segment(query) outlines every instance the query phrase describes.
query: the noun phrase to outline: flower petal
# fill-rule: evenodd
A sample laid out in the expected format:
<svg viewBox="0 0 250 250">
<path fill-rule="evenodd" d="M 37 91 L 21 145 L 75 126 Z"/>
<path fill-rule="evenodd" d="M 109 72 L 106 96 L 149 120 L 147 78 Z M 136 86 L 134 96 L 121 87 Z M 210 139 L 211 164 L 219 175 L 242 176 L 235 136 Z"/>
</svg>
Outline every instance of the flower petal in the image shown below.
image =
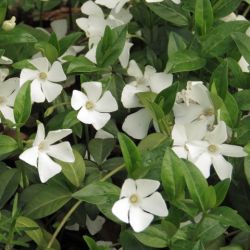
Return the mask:
<svg viewBox="0 0 250 250">
<path fill-rule="evenodd" d="M 119 57 L 119 61 L 120 61 L 122 67 L 125 68 L 129 65 L 128 64 L 130 56 L 130 50 L 133 45 L 134 44 L 128 41 L 126 41 L 123 49 Z"/>
<path fill-rule="evenodd" d="M 45 101 L 45 96 L 41 88 L 41 82 L 39 80 L 35 79 L 31 84 L 31 96 L 32 102 L 41 103 Z"/>
<path fill-rule="evenodd" d="M 136 180 L 135 180 L 137 192 L 139 196 L 144 198 L 145 197 L 150 195 L 156 191 L 159 187 L 160 186 L 160 182 L 155 180 L 145 179 L 138 179 Z"/>
<path fill-rule="evenodd" d="M 89 100 L 93 101 L 95 103 L 98 101 L 101 96 L 102 92 L 102 84 L 99 82 L 84 82 L 82 85 L 82 87 L 85 91 L 87 95 Z"/>
<path fill-rule="evenodd" d="M 51 131 L 50 131 L 45 139 L 46 143 L 48 143 L 48 145 L 51 145 L 56 142 L 62 139 L 72 133 L 72 130 L 70 129 L 59 129 L 61 130 Z"/>
<path fill-rule="evenodd" d="M 243 56 L 242 56 L 238 62 L 239 65 L 242 71 L 242 72 L 249 73 L 250 71 L 250 67 L 248 63 Z"/>
<path fill-rule="evenodd" d="M 127 197 L 129 197 L 137 192 L 136 189 L 136 184 L 134 180 L 129 178 L 127 179 L 126 179 L 122 186 L 121 192 L 120 194 L 120 198 Z"/>
<path fill-rule="evenodd" d="M 207 152 L 207 147 L 208 149 L 209 143 L 206 141 L 192 141 L 194 142 L 186 143 L 186 145 L 188 149 L 189 155 L 189 159 L 190 157 L 192 161 L 195 160 L 196 160 L 196 158 L 200 156 L 202 153 Z"/>
<path fill-rule="evenodd" d="M 42 88 L 45 96 L 48 102 L 51 102 L 55 100 L 60 94 L 62 92 L 63 88 L 60 84 L 53 83 L 49 81 L 45 81 L 41 83 Z"/>
<path fill-rule="evenodd" d="M 58 82 L 65 81 L 67 78 L 63 70 L 61 63 L 57 61 L 55 61 L 52 65 L 48 73 L 48 80 L 52 82 Z"/>
<path fill-rule="evenodd" d="M 105 222 L 106 221 L 104 217 L 98 215 L 93 221 L 87 214 L 86 219 L 86 226 L 90 234 L 93 235 L 97 234 L 102 228 Z"/>
<path fill-rule="evenodd" d="M 45 136 L 45 129 L 43 124 L 41 123 L 39 123 L 37 127 L 37 131 L 36 136 L 33 143 L 33 146 L 38 146 L 43 140 L 44 142 Z"/>
<path fill-rule="evenodd" d="M 141 208 L 137 207 L 131 206 L 129 212 L 129 222 L 131 226 L 135 232 L 140 232 L 146 229 L 150 224 L 153 220 L 154 216 L 153 215 L 143 211 Z"/>
<path fill-rule="evenodd" d="M 0 106 L 0 110 L 2 113 L 5 119 L 7 119 L 13 122 L 14 124 L 15 122 L 15 121 L 13 109 L 5 105 L 4 106 Z"/>
<path fill-rule="evenodd" d="M 105 91 L 105 92 L 101 98 L 98 101 L 95 106 L 95 110 L 99 111 L 100 112 L 113 112 L 117 110 L 118 109 L 118 105 L 115 98 L 113 96 L 110 91 Z"/>
<path fill-rule="evenodd" d="M 78 119 L 82 122 L 88 124 L 92 124 L 96 130 L 98 130 L 105 126 L 105 124 L 109 121 L 110 117 L 111 117 L 109 113 L 101 113 L 94 110 L 88 110 L 83 106 L 80 110 L 77 116 Z"/>
<path fill-rule="evenodd" d="M 53 31 L 55 32 L 58 39 L 59 40 L 64 37 L 66 36 L 68 27 L 67 20 L 65 19 L 58 19 L 60 20 L 56 20 L 52 21 L 50 25 Z"/>
<path fill-rule="evenodd" d="M 140 205 L 141 208 L 146 211 L 155 215 L 159 216 L 164 217 L 168 215 L 168 210 L 166 204 L 164 200 L 159 192 L 155 192 L 150 196 L 143 199 Z"/>
<path fill-rule="evenodd" d="M 142 78 L 143 76 L 143 74 L 137 63 L 133 60 L 132 59 L 129 63 L 129 66 L 127 72 L 129 76 L 132 76 L 136 78 Z"/>
<path fill-rule="evenodd" d="M 45 57 L 39 57 L 41 58 L 36 58 L 28 61 L 32 64 L 32 65 L 36 67 L 36 68 L 39 72 L 43 72 L 47 73 L 49 68 L 50 64 L 47 58 Z"/>
<path fill-rule="evenodd" d="M 20 77 L 20 85 L 23 85 L 25 82 L 36 79 L 37 77 L 38 79 L 39 72 L 36 70 L 27 69 L 23 69 L 21 72 Z"/>
<path fill-rule="evenodd" d="M 152 91 L 152 92 L 156 93 L 160 93 L 163 89 L 168 88 L 173 82 L 173 76 L 172 74 L 160 73 L 154 73 L 150 78 L 150 87 Z"/>
<path fill-rule="evenodd" d="M 146 109 L 140 109 L 140 110 L 134 113 L 127 116 L 122 126 L 123 131 L 124 131 L 129 135 L 136 139 L 142 139 L 147 135 L 150 123 L 152 119 L 152 118 L 149 113 Z"/>
<path fill-rule="evenodd" d="M 96 0 L 95 2 L 100 5 L 102 5 L 110 9 L 116 8 L 115 7 L 119 2 L 121 0 Z"/>
<path fill-rule="evenodd" d="M 37 167 L 38 151 L 38 147 L 33 147 L 31 148 L 30 148 L 24 151 L 19 157 L 19 159 L 20 159 L 25 162 L 35 167 Z"/>
<path fill-rule="evenodd" d="M 48 181 L 51 178 L 57 174 L 61 172 L 61 166 L 55 162 L 51 160 L 49 156 L 47 154 L 43 153 L 39 153 L 38 160 L 38 170 L 40 179 L 42 183 L 44 183 Z"/>
<path fill-rule="evenodd" d="M 145 87 L 141 86 L 140 89 L 138 87 L 134 86 L 131 84 L 127 84 L 123 89 L 121 97 L 121 101 L 124 107 L 127 108 L 132 108 L 141 107 L 143 106 L 140 102 L 138 97 L 135 95 L 140 92 L 145 92 L 149 90 L 145 85 Z"/>
<path fill-rule="evenodd" d="M 171 134 L 173 141 L 173 145 L 177 146 L 175 145 L 183 146 L 187 141 L 186 129 L 184 125 L 180 124 L 175 124 L 172 130 L 172 134 Z"/>
<path fill-rule="evenodd" d="M 223 156 L 219 154 L 215 156 L 212 156 L 212 162 L 215 170 L 220 180 L 223 180 L 229 178 L 231 179 L 233 167 L 232 168 L 232 164 L 225 160 Z"/>
<path fill-rule="evenodd" d="M 71 105 L 74 110 L 79 110 L 87 101 L 88 100 L 86 95 L 80 91 L 76 90 L 74 90 L 72 96 L 71 101 Z"/>
<path fill-rule="evenodd" d="M 20 79 L 16 77 L 15 78 L 11 78 L 3 82 L 0 82 L 0 90 L 1 96 L 8 97 L 16 90 L 19 86 Z"/>
<path fill-rule="evenodd" d="M 129 200 L 129 198 L 124 198 L 115 202 L 112 208 L 112 213 L 122 221 L 126 223 L 130 222 L 129 221 L 128 217 L 130 205 Z"/>
<path fill-rule="evenodd" d="M 208 133 L 207 132 L 206 139 L 212 144 L 221 144 L 226 141 L 228 136 L 227 135 L 227 129 L 226 125 L 224 121 L 220 121 L 215 127 L 214 130 Z"/>
<path fill-rule="evenodd" d="M 84 3 L 81 8 L 82 13 L 88 15 L 100 16 L 104 16 L 102 9 L 96 4 L 100 4 L 98 2 L 94 3 L 93 1 L 88 1 Z"/>
<path fill-rule="evenodd" d="M 50 145 L 48 151 L 45 152 L 48 154 L 48 155 L 61 161 L 67 162 L 71 162 L 71 163 L 75 161 L 75 159 L 71 146 L 69 142 L 61 142 L 61 143 L 54 145 Z"/>
<path fill-rule="evenodd" d="M 247 156 L 247 154 L 244 150 L 243 147 L 235 145 L 223 144 L 219 146 L 220 150 L 220 153 L 223 155 L 233 157 L 243 157 Z"/>
<path fill-rule="evenodd" d="M 173 147 L 172 148 L 172 149 L 179 158 L 187 159 L 188 157 L 188 152 L 185 148 L 184 146 L 175 146 Z"/>
<path fill-rule="evenodd" d="M 96 51 L 97 47 L 95 44 L 85 55 L 85 57 L 91 61 L 91 62 L 96 63 Z"/>
<path fill-rule="evenodd" d="M 193 162 L 199 169 L 205 178 L 208 178 L 210 175 L 210 169 L 212 161 L 211 156 L 210 157 L 209 153 L 205 152 L 203 153 Z"/>
</svg>

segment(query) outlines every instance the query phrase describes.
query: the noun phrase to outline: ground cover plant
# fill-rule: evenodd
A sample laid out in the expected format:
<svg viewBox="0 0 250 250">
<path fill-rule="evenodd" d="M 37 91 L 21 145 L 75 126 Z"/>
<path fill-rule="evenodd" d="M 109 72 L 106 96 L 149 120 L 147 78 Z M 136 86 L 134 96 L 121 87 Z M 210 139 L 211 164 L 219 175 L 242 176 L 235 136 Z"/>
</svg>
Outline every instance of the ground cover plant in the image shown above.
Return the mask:
<svg viewBox="0 0 250 250">
<path fill-rule="evenodd" d="M 76 250 L 80 249 L 103 250 L 113 249 L 136 250 L 166 249 L 175 250 L 244 250 L 250 249 L 250 74 L 250 24 L 248 20 L 250 0 L 47 0 L 0 0 L 0 249 Z"/>
</svg>

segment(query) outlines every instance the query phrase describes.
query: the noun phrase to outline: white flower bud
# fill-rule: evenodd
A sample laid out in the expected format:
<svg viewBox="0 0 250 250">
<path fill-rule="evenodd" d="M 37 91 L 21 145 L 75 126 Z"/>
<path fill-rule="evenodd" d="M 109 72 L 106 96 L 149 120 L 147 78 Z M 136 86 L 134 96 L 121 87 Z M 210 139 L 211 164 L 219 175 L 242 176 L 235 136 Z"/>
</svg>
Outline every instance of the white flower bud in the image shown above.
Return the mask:
<svg viewBox="0 0 250 250">
<path fill-rule="evenodd" d="M 13 17 L 9 20 L 5 20 L 2 25 L 2 29 L 5 31 L 10 31 L 14 29 L 16 25 L 16 18 L 15 16 L 11 16 Z"/>
</svg>

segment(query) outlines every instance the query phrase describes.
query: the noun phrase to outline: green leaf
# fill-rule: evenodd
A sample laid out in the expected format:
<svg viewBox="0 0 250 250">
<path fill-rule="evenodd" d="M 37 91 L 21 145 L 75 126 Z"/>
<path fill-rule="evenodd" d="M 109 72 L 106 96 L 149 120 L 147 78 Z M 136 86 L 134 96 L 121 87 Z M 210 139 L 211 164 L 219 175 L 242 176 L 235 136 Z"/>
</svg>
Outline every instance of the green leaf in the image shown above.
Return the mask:
<svg viewBox="0 0 250 250">
<path fill-rule="evenodd" d="M 249 111 L 250 109 L 250 90 L 243 90 L 238 92 L 237 91 L 234 95 L 234 99 L 235 98 L 239 106 L 239 109 L 243 111 Z"/>
<path fill-rule="evenodd" d="M 20 61 L 13 64 L 12 63 L 12 67 L 16 69 L 20 69 L 20 70 L 25 68 L 35 70 L 37 69 L 29 62 L 30 61 L 26 59 L 21 61 Z"/>
<path fill-rule="evenodd" d="M 211 29 L 209 31 L 206 35 L 202 37 L 202 48 L 203 52 L 206 56 L 210 56 L 215 57 L 220 56 L 227 52 L 231 50 L 235 47 L 235 45 L 231 37 L 231 35 L 235 32 L 245 32 L 249 25 L 247 21 L 233 21 L 231 22 L 226 22 L 222 23 Z"/>
<path fill-rule="evenodd" d="M 107 246 L 103 246 L 97 245 L 97 244 L 92 238 L 88 236 L 85 236 L 83 237 L 88 246 L 88 249 L 91 250 L 109 250 L 111 249 Z"/>
<path fill-rule="evenodd" d="M 87 202 L 91 204 L 97 204 L 97 205 L 101 204 L 105 204 L 109 197 L 117 197 L 117 201 L 119 198 L 120 190 L 118 187 L 111 183 L 107 182 L 96 181 L 84 187 L 78 191 L 73 194 L 73 197 L 79 200 Z"/>
<path fill-rule="evenodd" d="M 100 165 L 103 163 L 113 150 L 115 146 L 115 140 L 111 138 L 107 138 L 109 139 L 92 139 L 88 145 L 89 151 L 91 155 L 94 159 L 97 164 Z"/>
<path fill-rule="evenodd" d="M 208 202 L 207 198 L 208 200 L 211 197 L 207 197 L 208 191 L 208 185 L 206 180 L 198 168 L 188 161 L 187 160 L 183 166 L 183 164 L 181 165 L 184 172 L 184 175 L 188 190 L 192 199 L 195 203 L 202 211 L 206 211 Z"/>
<path fill-rule="evenodd" d="M 165 114 L 168 114 L 172 109 L 175 102 L 176 96 L 178 89 L 178 83 L 179 82 L 175 83 L 169 87 L 161 91 L 157 96 L 155 100 L 156 103 L 161 105 L 163 110 Z"/>
<path fill-rule="evenodd" d="M 47 216 L 55 212 L 67 203 L 71 198 L 71 193 L 64 188 L 61 187 L 57 185 L 50 185 L 44 184 L 42 189 L 34 195 L 32 195 L 32 193 L 30 198 L 25 205 L 22 211 L 22 215 L 28 217 L 32 219 L 39 219 Z"/>
<path fill-rule="evenodd" d="M 62 38 L 59 42 L 60 52 L 60 56 L 64 54 L 68 48 L 76 43 L 82 35 L 82 32 L 73 32 L 68 35 Z"/>
<path fill-rule="evenodd" d="M 187 13 L 177 6 L 173 5 L 175 4 L 170 5 L 169 3 L 165 2 L 160 2 L 162 3 L 147 4 L 148 8 L 150 9 L 157 15 L 166 21 L 167 21 L 177 26 L 187 26 L 189 22 L 189 17 Z"/>
<path fill-rule="evenodd" d="M 118 133 L 118 138 L 121 149 L 126 167 L 128 172 L 129 177 L 136 178 L 140 177 L 141 174 L 143 174 L 142 171 L 142 165 L 141 156 L 137 147 L 134 143 L 129 137 L 122 133 Z"/>
<path fill-rule="evenodd" d="M 178 157 L 176 155 L 170 148 L 167 148 L 167 149 L 162 162 L 161 175 L 161 179 L 164 190 L 166 193 L 170 201 L 174 201 L 184 197 L 184 181 L 183 170 L 185 167 L 185 163 Z"/>
<path fill-rule="evenodd" d="M 181 50 L 183 51 L 178 51 L 171 55 L 167 63 L 165 71 L 169 73 L 173 73 L 190 71 L 194 71 L 204 67 L 206 64 L 206 60 L 198 55 L 195 51 L 187 50 Z"/>
<path fill-rule="evenodd" d="M 2 24 L 5 19 L 6 14 L 7 10 L 8 4 L 7 0 L 2 0 L 0 3 L 0 26 L 2 26 Z"/>
<path fill-rule="evenodd" d="M 236 101 L 232 95 L 228 92 L 225 97 L 224 102 L 220 109 L 220 116 L 221 120 L 224 120 L 229 127 L 233 128 L 237 127 L 238 120 L 239 114 L 239 109 Z"/>
<path fill-rule="evenodd" d="M 222 226 L 218 220 L 209 217 L 205 217 L 198 225 L 196 228 L 196 238 L 201 240 L 201 241 L 205 243 L 214 240 L 224 233 L 225 232 L 227 227 L 226 226 Z"/>
<path fill-rule="evenodd" d="M 24 125 L 26 123 L 30 116 L 32 107 L 31 96 L 31 87 L 30 80 L 23 85 L 22 86 L 17 95 L 15 100 L 14 107 L 14 115 L 16 123 L 20 126 Z"/>
<path fill-rule="evenodd" d="M 17 188 L 19 185 L 21 175 L 19 170 L 17 169 L 10 169 L 0 174 L 0 209 L 2 208 L 15 192 Z M 0 140 L 1 142 L 1 138 Z"/>
<path fill-rule="evenodd" d="M 244 158 L 244 170 L 247 181 L 250 186 L 250 155 L 248 155 L 248 156 Z M 249 148 L 250 146 L 249 146 L 250 144 L 248 144 L 248 146 Z"/>
<path fill-rule="evenodd" d="M 68 67 L 67 69 L 67 73 L 85 73 L 96 72 L 101 70 L 101 68 L 97 67 L 95 64 L 85 57 L 83 56 L 76 57 L 74 56 L 67 56 L 63 58 L 70 62 Z"/>
<path fill-rule="evenodd" d="M 36 43 L 37 41 L 37 40 L 34 36 L 22 29 L 22 27 L 16 26 L 15 29 L 12 30 L 7 32 L 3 31 L 0 31 L 0 47 L 4 47 L 8 45 L 15 44 L 19 44 Z"/>
<path fill-rule="evenodd" d="M 237 46 L 242 55 L 248 63 L 249 65 L 250 63 L 250 37 L 244 33 L 236 32 L 231 35 Z"/>
<path fill-rule="evenodd" d="M 117 60 L 124 48 L 127 32 L 127 27 L 128 26 L 125 25 L 112 29 L 108 26 L 106 26 L 103 37 L 102 38 L 98 44 L 96 52 L 96 55 L 97 65 L 101 67 L 105 67 L 112 66 Z"/>
<path fill-rule="evenodd" d="M 51 44 L 48 42 L 42 41 L 35 44 L 35 49 L 36 49 L 42 53 L 44 57 L 45 57 L 51 62 L 49 63 L 53 63 L 56 59 L 57 61 L 57 59 L 59 55 L 57 49 Z"/>
<path fill-rule="evenodd" d="M 242 1 L 240 0 L 217 0 L 213 5 L 214 16 L 217 18 L 225 17 L 226 16 L 235 11 L 238 7 Z"/>
<path fill-rule="evenodd" d="M 69 163 L 61 161 L 59 161 L 59 163 L 62 168 L 62 172 L 64 175 L 74 186 L 79 187 L 82 185 L 85 176 L 86 166 L 85 168 L 85 163 L 81 155 L 78 151 L 74 150 L 73 151 L 75 159 L 76 160 L 72 163 Z"/>
<path fill-rule="evenodd" d="M 237 211 L 229 207 L 222 206 L 220 207 L 214 208 L 209 214 L 208 216 L 218 221 L 223 225 L 227 226 L 231 226 L 239 229 L 245 231 L 249 231 L 250 228 L 249 227 L 245 220 L 239 215 Z"/>
<path fill-rule="evenodd" d="M 219 95 L 223 100 L 226 97 L 228 88 L 228 64 L 227 60 L 224 60 L 215 70 L 213 73 L 210 81 L 212 85 L 212 89 L 214 87 L 216 90 L 217 95 Z"/>
<path fill-rule="evenodd" d="M 140 233 L 133 233 L 133 234 L 136 238 L 139 241 L 144 245 L 151 247 L 158 248 L 166 248 L 169 244 L 169 238 L 166 232 L 163 227 L 164 226 L 158 225 L 153 225 L 155 226 L 150 226 Z"/>
<path fill-rule="evenodd" d="M 196 28 L 199 34 L 204 36 L 213 24 L 214 19 L 213 15 L 213 11 L 210 0 L 196 0 L 195 11 L 195 22 Z"/>
<path fill-rule="evenodd" d="M 170 32 L 169 36 L 168 45 L 168 57 L 171 57 L 174 53 L 178 51 L 182 51 L 186 49 L 186 47 L 187 47 L 185 42 L 182 37 L 178 34 L 174 32 Z"/>
<path fill-rule="evenodd" d="M 216 206 L 219 206 L 224 200 L 228 191 L 230 184 L 230 179 L 225 179 L 225 180 L 218 182 L 214 187 L 216 194 Z"/>
<path fill-rule="evenodd" d="M 17 150 L 18 149 L 18 145 L 16 141 L 11 137 L 4 135 L 0 135 L 0 160 L 2 160 L 6 158 L 11 154 Z"/>
</svg>

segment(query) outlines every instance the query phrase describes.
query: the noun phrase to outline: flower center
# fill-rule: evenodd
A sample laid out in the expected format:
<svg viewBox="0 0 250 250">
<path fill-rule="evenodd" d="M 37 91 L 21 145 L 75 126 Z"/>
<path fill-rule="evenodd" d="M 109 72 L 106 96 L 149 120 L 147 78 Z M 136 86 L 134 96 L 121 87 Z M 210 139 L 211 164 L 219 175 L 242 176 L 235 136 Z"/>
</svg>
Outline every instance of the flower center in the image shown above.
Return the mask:
<svg viewBox="0 0 250 250">
<path fill-rule="evenodd" d="M 87 101 L 85 106 L 87 110 L 92 110 L 94 107 L 94 103 L 90 101 Z"/>
<path fill-rule="evenodd" d="M 136 194 L 132 194 L 134 195 L 131 195 L 129 199 L 132 204 L 134 204 L 138 203 L 139 199 L 137 195 Z"/>
<path fill-rule="evenodd" d="M 211 108 L 207 109 L 206 109 L 203 114 L 206 116 L 210 116 L 214 115 L 214 110 Z"/>
<path fill-rule="evenodd" d="M 45 80 L 47 77 L 47 73 L 43 72 L 40 72 L 39 77 L 41 80 Z"/>
<path fill-rule="evenodd" d="M 46 143 L 42 142 L 41 142 L 38 147 L 38 150 L 42 152 L 46 151 L 48 149 L 48 145 Z"/>
<path fill-rule="evenodd" d="M 208 146 L 208 148 L 209 152 L 214 153 L 216 153 L 218 151 L 218 147 L 215 145 L 212 144 Z"/>
</svg>

